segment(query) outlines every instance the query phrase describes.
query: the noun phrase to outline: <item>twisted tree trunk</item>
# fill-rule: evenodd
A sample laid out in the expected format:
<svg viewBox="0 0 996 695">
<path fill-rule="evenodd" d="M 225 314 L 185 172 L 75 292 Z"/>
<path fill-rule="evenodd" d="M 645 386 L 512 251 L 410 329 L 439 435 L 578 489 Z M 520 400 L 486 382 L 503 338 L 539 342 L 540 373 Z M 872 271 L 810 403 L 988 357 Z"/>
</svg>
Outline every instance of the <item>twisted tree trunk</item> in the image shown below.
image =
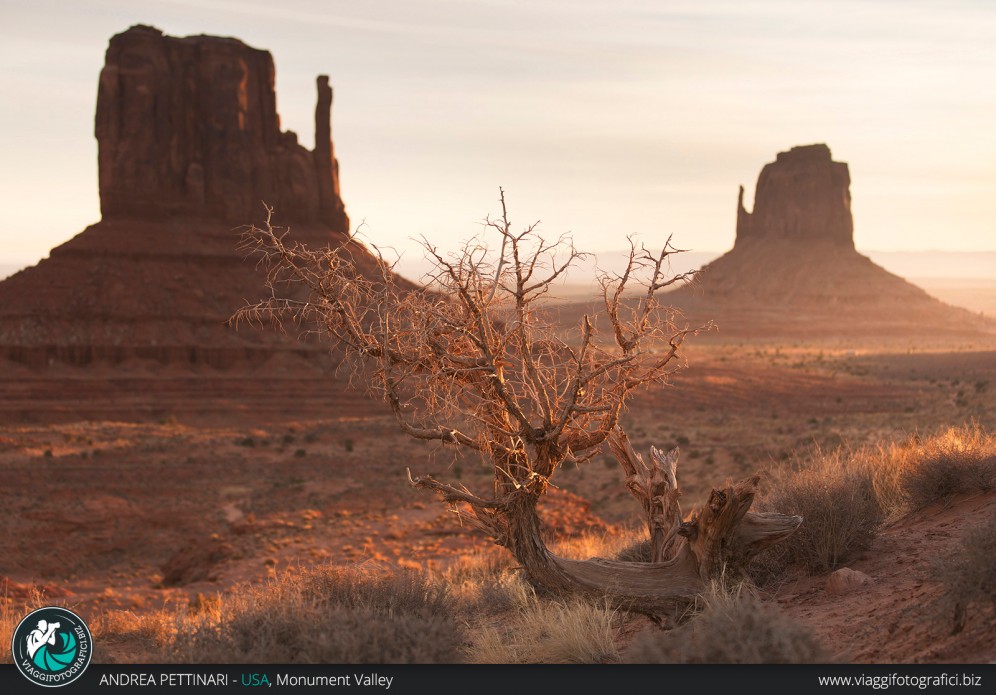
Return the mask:
<svg viewBox="0 0 996 695">
<path fill-rule="evenodd" d="M 596 558 L 580 561 L 558 557 L 548 549 L 542 537 L 541 522 L 535 507 L 546 488 L 545 480 L 517 486 L 496 500 L 482 500 L 426 477 L 412 480 L 413 486 L 440 492 L 449 502 L 467 502 L 473 508 L 478 525 L 514 554 L 532 583 L 554 593 L 583 595 L 598 600 L 607 598 L 627 609 L 659 616 L 679 616 L 712 579 L 741 573 L 751 558 L 764 547 L 787 538 L 803 521 L 799 516 L 749 512 L 760 477 L 754 476 L 712 491 L 707 503 L 683 519 L 678 502 L 680 494 L 676 479 L 677 449 L 666 455 L 654 448 L 652 467 L 646 465 L 620 429 L 616 427 L 609 444 L 627 474 L 627 485 L 646 511 L 652 549 L 652 563 L 628 562 Z"/>
</svg>

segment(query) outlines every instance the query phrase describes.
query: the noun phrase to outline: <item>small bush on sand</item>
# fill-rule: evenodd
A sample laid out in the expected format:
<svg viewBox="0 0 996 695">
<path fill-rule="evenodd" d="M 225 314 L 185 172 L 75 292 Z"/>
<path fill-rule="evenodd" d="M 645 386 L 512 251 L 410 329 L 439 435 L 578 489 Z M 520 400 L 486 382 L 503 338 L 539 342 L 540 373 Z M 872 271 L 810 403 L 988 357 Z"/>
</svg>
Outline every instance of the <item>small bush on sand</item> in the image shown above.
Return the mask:
<svg viewBox="0 0 996 695">
<path fill-rule="evenodd" d="M 946 609 L 953 611 L 955 632 L 959 632 L 964 626 L 971 606 L 975 605 L 981 609 L 996 607 L 996 514 L 985 523 L 973 529 L 964 535 L 958 548 L 950 555 L 938 561 L 934 568 L 934 578 L 942 583 L 944 588 L 940 604 Z"/>
<path fill-rule="evenodd" d="M 729 591 L 714 582 L 702 600 L 702 612 L 682 627 L 667 632 L 651 629 L 640 634 L 625 651 L 624 660 L 630 663 L 746 664 L 784 664 L 825 662 L 827 657 L 809 629 L 781 614 L 777 607 L 763 602 L 740 586 Z"/>
<path fill-rule="evenodd" d="M 233 610 L 219 625 L 206 625 L 186 635 L 178 636 L 169 654 L 170 660 L 181 663 L 392 663 L 443 663 L 456 661 L 459 631 L 453 621 L 444 616 L 402 614 L 390 615 L 368 607 L 351 608 L 326 606 L 316 601 L 298 601 L 280 606 L 279 610 L 248 597 L 232 606 Z"/>
<path fill-rule="evenodd" d="M 446 585 L 433 580 L 426 574 L 416 571 L 379 572 L 372 570 L 367 571 L 344 567 L 328 566 L 304 572 L 291 581 L 302 596 L 345 607 L 368 607 L 389 614 L 433 615 L 450 612 L 452 605 Z"/>
<path fill-rule="evenodd" d="M 786 472 L 775 470 L 769 491 L 759 503 L 762 509 L 803 516 L 804 521 L 789 542 L 778 545 L 758 557 L 755 565 L 775 573 L 791 564 L 800 564 L 813 573 L 831 570 L 871 543 L 885 516 L 875 491 L 872 472 L 866 458 L 838 450 L 834 452 L 818 452 L 813 460 L 804 464 L 798 463 Z"/>
<path fill-rule="evenodd" d="M 482 553 L 460 557 L 442 573 L 442 579 L 448 587 L 450 596 L 454 599 L 454 610 L 463 619 L 475 619 L 502 613 L 514 609 L 521 600 L 520 596 L 526 588 L 517 571 L 513 570 L 513 560 L 509 554 L 488 549 Z"/>
</svg>

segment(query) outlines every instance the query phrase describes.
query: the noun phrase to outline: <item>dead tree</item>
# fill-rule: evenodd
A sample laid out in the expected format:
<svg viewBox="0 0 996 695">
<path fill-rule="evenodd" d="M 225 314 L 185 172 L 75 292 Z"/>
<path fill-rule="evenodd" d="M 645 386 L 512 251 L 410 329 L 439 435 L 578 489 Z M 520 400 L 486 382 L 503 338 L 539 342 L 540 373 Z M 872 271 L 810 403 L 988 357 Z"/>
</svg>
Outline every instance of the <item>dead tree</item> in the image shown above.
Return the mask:
<svg viewBox="0 0 996 695">
<path fill-rule="evenodd" d="M 446 255 L 426 240 L 422 244 L 435 266 L 424 290 L 413 290 L 397 278 L 383 258 L 372 274 L 369 263 L 360 263 L 352 241 L 338 248 L 308 249 L 290 241 L 285 229 L 251 227 L 244 237 L 243 250 L 258 257 L 268 273 L 269 298 L 239 311 L 233 319 L 254 323 L 299 324 L 337 342 L 369 376 L 405 433 L 417 439 L 434 440 L 476 451 L 493 469 L 493 489 L 486 495 L 427 477 L 409 477 L 413 486 L 437 493 L 471 523 L 513 553 L 532 582 L 551 591 L 610 598 L 633 609 L 667 615 L 694 598 L 709 579 L 742 566 L 759 549 L 792 533 L 801 518 L 749 512 L 759 478 L 753 477 L 714 491 L 706 504 L 684 519 L 678 501 L 677 450 L 668 455 L 653 449 L 649 467 L 634 450 L 619 426 L 620 415 L 634 391 L 666 383 L 683 364 L 680 352 L 685 338 L 701 329 L 675 326 L 674 313 L 658 301 L 658 293 L 688 276 L 669 277 L 670 239 L 656 255 L 631 243 L 627 266 L 619 276 L 601 275 L 604 308 L 582 318 L 569 336 L 552 322 L 542 299 L 582 256 L 567 237 L 547 243 L 532 226 L 513 232 L 501 193 L 502 218 L 486 220 L 485 229 L 498 243 L 489 248 L 481 239 L 465 244 L 457 254 Z M 578 561 L 557 557 L 545 544 L 536 505 L 564 462 L 577 463 L 597 453 L 606 441 L 626 472 L 626 484 L 645 510 L 654 553 L 652 563 L 619 562 L 598 558 Z M 597 322 L 610 328 L 604 341 L 596 329 Z"/>
</svg>

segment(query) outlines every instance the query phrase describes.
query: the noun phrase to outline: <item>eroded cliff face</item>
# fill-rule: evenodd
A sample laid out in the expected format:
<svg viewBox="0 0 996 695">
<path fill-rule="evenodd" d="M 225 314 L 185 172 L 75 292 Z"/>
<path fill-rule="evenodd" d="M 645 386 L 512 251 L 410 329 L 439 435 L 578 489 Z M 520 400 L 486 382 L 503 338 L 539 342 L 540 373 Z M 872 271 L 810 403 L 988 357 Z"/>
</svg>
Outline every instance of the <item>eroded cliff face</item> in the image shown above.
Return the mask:
<svg viewBox="0 0 996 695">
<path fill-rule="evenodd" d="M 854 249 L 853 220 L 851 212 L 850 177 L 847 163 L 833 161 L 829 147 L 823 144 L 794 147 L 777 155 L 776 161 L 764 166 L 757 181 L 753 211 L 748 213 L 744 207 L 742 186 L 738 203 L 736 246 L 760 243 L 820 245 L 829 245 Z"/>
<path fill-rule="evenodd" d="M 281 132 L 276 106 L 274 61 L 269 52 L 249 47 L 237 39 L 203 36 L 176 38 L 148 26 L 135 26 L 111 39 L 99 81 L 95 133 L 97 139 L 101 209 L 105 221 L 123 217 L 156 220 L 175 215 L 212 218 L 238 224 L 259 218 L 262 200 L 275 208 L 283 222 L 323 223 L 339 234 L 348 234 L 348 220 L 339 194 L 338 167 L 332 150 L 330 113 L 333 95 L 326 76 L 317 79 L 316 142 L 313 152 L 300 145 L 294 132 Z"/>
</svg>

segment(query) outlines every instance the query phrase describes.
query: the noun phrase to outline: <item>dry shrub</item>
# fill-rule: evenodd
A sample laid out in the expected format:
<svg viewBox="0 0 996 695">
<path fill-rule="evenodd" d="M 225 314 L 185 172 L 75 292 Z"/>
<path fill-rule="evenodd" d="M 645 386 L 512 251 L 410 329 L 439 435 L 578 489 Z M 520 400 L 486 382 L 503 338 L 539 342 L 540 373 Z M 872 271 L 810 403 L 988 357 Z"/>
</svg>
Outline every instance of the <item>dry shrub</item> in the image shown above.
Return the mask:
<svg viewBox="0 0 996 695">
<path fill-rule="evenodd" d="M 404 570 L 391 573 L 385 571 L 365 570 L 345 567 L 327 566 L 303 572 L 291 581 L 305 598 L 313 598 L 329 604 L 345 607 L 369 607 L 387 614 L 403 614 L 424 615 L 449 613 L 452 607 L 447 586 L 418 571 Z"/>
<path fill-rule="evenodd" d="M 996 438 L 974 423 L 922 438 L 915 435 L 903 441 L 853 450 L 817 451 L 810 461 L 798 461 L 786 470 L 773 470 L 769 491 L 758 503 L 762 509 L 804 516 L 803 524 L 789 540 L 761 554 L 751 568 L 752 577 L 758 582 L 781 572 L 789 564 L 800 564 L 813 573 L 832 570 L 870 544 L 885 518 L 896 518 L 953 495 L 996 489 Z"/>
<path fill-rule="evenodd" d="M 159 651 L 174 640 L 179 625 L 185 622 L 182 617 L 167 609 L 153 612 L 139 614 L 131 611 L 111 611 L 99 614 L 90 626 L 93 637 L 103 643 L 126 643 L 139 646 L 144 653 L 151 653 Z"/>
<path fill-rule="evenodd" d="M 971 530 L 963 536 L 957 549 L 948 556 L 938 561 L 934 567 L 933 577 L 944 586 L 940 605 L 954 612 L 955 631 L 959 631 L 964 625 L 968 612 L 968 608 L 974 604 L 981 608 L 996 607 L 996 514 L 981 525 Z"/>
<path fill-rule="evenodd" d="M 798 462 L 786 471 L 774 471 L 768 493 L 758 502 L 760 509 L 803 516 L 803 523 L 791 538 L 759 555 L 752 570 L 758 577 L 764 572 L 777 573 L 787 565 L 798 564 L 815 573 L 831 570 L 871 543 L 885 517 L 876 493 L 873 473 L 867 457 L 838 450 L 834 452 L 818 451 L 813 459 L 806 463 Z"/>
<path fill-rule="evenodd" d="M 865 449 L 858 453 L 869 460 L 880 504 L 890 517 L 898 517 L 954 495 L 996 489 L 996 438 L 974 422 L 963 426 L 949 428 L 931 436 L 922 437 L 915 434 L 900 442 L 891 442 L 873 449 Z"/>
<path fill-rule="evenodd" d="M 200 613 L 181 618 L 173 639 L 163 648 L 166 661 L 181 663 L 440 663 L 457 661 L 463 632 L 452 616 L 451 603 L 444 586 L 417 572 L 386 573 L 329 567 L 309 570 L 255 586 L 246 586 Z"/>
<path fill-rule="evenodd" d="M 732 589 L 723 588 L 719 582 L 713 582 L 701 601 L 702 612 L 693 620 L 681 627 L 670 631 L 648 630 L 640 634 L 625 651 L 624 660 L 631 663 L 738 664 L 783 664 L 818 663 L 827 661 L 826 655 L 808 628 L 786 617 L 773 605 L 762 602 L 741 585 Z"/>
<path fill-rule="evenodd" d="M 472 631 L 468 660 L 474 663 L 509 664 L 532 663 L 604 663 L 618 660 L 618 653 L 615 643 L 617 612 L 606 606 L 598 606 L 579 600 L 566 602 L 550 601 L 538 597 L 524 583 L 520 582 L 522 590 L 518 596 L 518 608 L 514 616 L 503 620 L 497 625 L 483 625 Z"/>
<path fill-rule="evenodd" d="M 996 488 L 996 438 L 975 424 L 958 428 L 952 428 L 941 434 L 918 443 L 903 452 L 910 462 L 900 467 L 902 471 L 900 482 L 909 509 L 916 510 L 955 495 L 979 491 L 987 491 Z"/>
</svg>

